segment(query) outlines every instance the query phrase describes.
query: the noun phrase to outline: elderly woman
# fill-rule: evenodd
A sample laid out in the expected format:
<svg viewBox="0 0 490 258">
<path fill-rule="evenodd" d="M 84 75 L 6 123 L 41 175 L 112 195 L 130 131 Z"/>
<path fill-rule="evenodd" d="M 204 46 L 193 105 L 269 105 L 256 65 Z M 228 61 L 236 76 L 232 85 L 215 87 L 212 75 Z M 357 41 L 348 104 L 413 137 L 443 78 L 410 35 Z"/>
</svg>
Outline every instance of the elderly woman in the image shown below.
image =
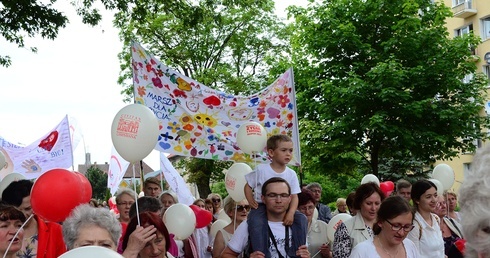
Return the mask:
<svg viewBox="0 0 490 258">
<path fill-rule="evenodd" d="M 380 189 L 377 184 L 371 182 L 360 185 L 356 190 L 354 198 L 353 207 L 357 211 L 356 215 L 340 224 L 337 229 L 334 235 L 333 252 L 333 258 L 344 258 L 349 257 L 352 249 L 359 243 L 373 238 L 373 226 L 377 218 L 377 213 L 381 203 L 384 198 L 384 194 Z"/>
<path fill-rule="evenodd" d="M 388 257 L 394 257 L 419 258 L 418 250 L 413 242 L 406 238 L 408 234 L 414 227 L 413 222 L 414 214 L 407 200 L 397 195 L 389 197 L 382 202 L 377 214 L 377 221 L 373 226 L 374 238 L 359 243 L 352 251 L 350 258 Z"/>
<path fill-rule="evenodd" d="M 94 245 L 109 248 L 116 252 L 118 239 L 121 235 L 121 226 L 119 222 L 113 214 L 109 210 L 92 207 L 87 204 L 83 204 L 76 207 L 69 216 L 63 223 L 63 238 L 68 250 L 70 250 L 78 247 Z"/>
<path fill-rule="evenodd" d="M 136 195 L 134 191 L 128 188 L 120 188 L 116 193 L 115 197 L 116 203 L 119 213 L 119 220 L 122 224 L 126 224 L 128 223 L 130 219 L 129 212 L 131 205 L 136 202 L 135 201 Z M 125 225 L 122 226 L 125 227 Z"/>
<path fill-rule="evenodd" d="M 240 202 L 236 202 L 229 196 L 225 198 L 224 210 L 229 217 L 230 217 L 231 221 L 228 225 L 218 231 L 215 238 L 213 247 L 212 252 L 214 258 L 221 257 L 221 254 L 227 245 L 228 242 L 234 234 L 235 230 L 242 222 L 247 220 L 247 216 L 250 208 L 246 199 Z"/>
<path fill-rule="evenodd" d="M 412 185 L 411 194 L 411 198 L 413 202 L 413 205 L 416 211 L 414 221 L 415 228 L 409 233 L 408 238 L 413 241 L 419 250 L 420 254 L 420 257 L 435 258 L 444 258 L 444 241 L 443 241 L 439 218 L 434 214 L 437 202 L 437 188 L 435 184 L 428 180 L 419 180 Z"/>
<path fill-rule="evenodd" d="M 167 229 L 160 217 L 151 212 L 143 212 L 139 214 L 141 227 L 138 224 L 138 219 L 134 216 L 128 225 L 127 231 L 123 239 L 123 248 L 125 251 L 123 255 L 126 258 L 147 258 L 151 257 L 156 258 L 173 258 L 173 256 L 168 252 L 170 247 L 170 237 Z M 138 235 L 139 244 L 130 246 L 132 236 Z"/>
<path fill-rule="evenodd" d="M 347 208 L 346 199 L 344 198 L 338 198 L 336 201 L 336 209 L 333 213 L 332 211 L 332 217 L 339 214 L 340 213 L 347 213 Z"/>
<path fill-rule="evenodd" d="M 444 196 L 437 196 L 437 203 L 435 211 L 435 214 L 439 216 L 440 226 L 442 232 L 442 236 L 444 241 L 445 255 L 451 258 L 450 251 L 455 242 L 463 238 L 461 227 L 458 222 L 451 218 L 447 217 L 447 207 L 446 200 Z"/>
<path fill-rule="evenodd" d="M 196 247 L 196 242 L 192 234 L 189 238 L 182 240 L 174 239 L 177 246 L 178 252 L 177 258 L 190 257 L 198 257 L 198 251 Z M 171 190 L 167 190 L 162 192 L 159 198 L 163 206 L 161 214 L 163 220 L 164 213 L 169 207 L 177 203 L 178 203 L 178 198 L 176 193 Z"/>
<path fill-rule="evenodd" d="M 178 203 L 178 198 L 175 192 L 174 192 L 170 190 L 165 190 L 167 191 L 162 192 L 160 196 L 159 195 L 159 199 L 163 206 L 161 214 L 162 216 L 169 207 L 177 203 Z"/>
<path fill-rule="evenodd" d="M 488 170 L 490 166 L 490 147 L 488 146 L 478 150 L 471 165 L 471 169 L 465 174 L 465 178 L 461 186 L 459 193 L 459 197 L 461 212 L 461 221 L 463 232 L 466 242 L 465 257 L 490 257 L 490 174 Z"/>
<path fill-rule="evenodd" d="M 455 210 L 457 206 L 457 195 L 456 193 L 451 191 L 447 191 L 445 195 L 446 201 L 447 199 L 448 212 L 447 216 L 453 219 L 459 223 L 460 221 L 461 223 L 461 215 L 456 211 Z"/>
<path fill-rule="evenodd" d="M 24 230 L 20 228 L 26 220 L 25 215 L 19 210 L 13 206 L 2 204 L 0 204 L 0 256 L 8 258 L 17 258 L 16 252 L 20 250 L 22 246 L 23 242 Z M 8 247 L 10 243 L 12 243 L 9 249 Z"/>
<path fill-rule="evenodd" d="M 319 253 L 321 255 L 316 257 L 330 258 L 333 257 L 329 247 L 327 237 L 327 224 L 323 221 L 313 218 L 313 216 L 316 205 L 315 197 L 313 195 L 309 190 L 305 189 L 298 194 L 298 210 L 302 213 L 307 217 L 308 225 L 307 241 L 308 245 L 308 251 L 314 256 Z"/>
</svg>

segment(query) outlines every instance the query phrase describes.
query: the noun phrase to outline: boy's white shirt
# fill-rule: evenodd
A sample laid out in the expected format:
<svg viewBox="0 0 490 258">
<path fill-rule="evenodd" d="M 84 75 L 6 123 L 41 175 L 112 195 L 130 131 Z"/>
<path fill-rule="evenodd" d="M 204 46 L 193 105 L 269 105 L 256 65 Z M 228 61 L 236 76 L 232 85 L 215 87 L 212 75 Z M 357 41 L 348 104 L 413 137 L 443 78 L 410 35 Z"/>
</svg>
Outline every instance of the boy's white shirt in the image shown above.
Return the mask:
<svg viewBox="0 0 490 258">
<path fill-rule="evenodd" d="M 261 190 L 264 183 L 269 179 L 273 177 L 279 177 L 285 179 L 289 184 L 291 188 L 291 194 L 297 194 L 301 192 L 301 190 L 297 176 L 294 170 L 288 167 L 286 167 L 284 171 L 280 173 L 275 172 L 269 164 L 258 164 L 255 170 L 245 175 L 246 180 L 248 185 L 254 190 L 254 198 L 258 203 L 262 203 L 261 197 L 262 193 Z"/>
</svg>

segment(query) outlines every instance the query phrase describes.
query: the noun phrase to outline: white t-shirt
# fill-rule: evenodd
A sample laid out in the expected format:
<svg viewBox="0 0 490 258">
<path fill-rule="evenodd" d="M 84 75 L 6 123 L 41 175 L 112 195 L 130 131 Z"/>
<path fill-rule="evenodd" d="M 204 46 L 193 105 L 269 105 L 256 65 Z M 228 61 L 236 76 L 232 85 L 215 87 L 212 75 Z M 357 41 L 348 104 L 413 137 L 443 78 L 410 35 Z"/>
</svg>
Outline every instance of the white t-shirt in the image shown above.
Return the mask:
<svg viewBox="0 0 490 258">
<path fill-rule="evenodd" d="M 237 253 L 242 253 L 247 248 L 248 238 L 248 225 L 246 221 L 243 221 L 238 227 L 232 237 L 228 243 L 228 247 L 233 251 Z M 274 222 L 268 221 L 269 227 L 270 227 L 276 241 L 278 251 L 285 257 L 287 257 L 285 249 L 285 227 L 282 221 L 278 222 Z M 269 238 L 269 250 L 272 258 L 278 258 L 277 250 L 271 240 Z M 291 231 L 291 227 L 289 230 L 290 234 L 289 239 L 289 247 L 292 243 Z"/>
<path fill-rule="evenodd" d="M 289 184 L 291 188 L 291 194 L 297 194 L 301 192 L 301 189 L 299 183 L 298 178 L 294 170 L 288 167 L 286 167 L 284 171 L 280 173 L 275 172 L 271 167 L 270 164 L 259 164 L 254 171 L 245 175 L 246 180 L 248 185 L 254 190 L 254 198 L 258 203 L 262 203 L 261 197 L 262 193 L 261 190 L 264 183 L 269 179 L 273 177 L 279 177 L 285 179 Z"/>
<path fill-rule="evenodd" d="M 414 221 L 414 229 L 410 231 L 407 237 L 414 242 L 415 246 L 418 248 L 421 258 L 445 258 L 444 247 L 444 243 L 440 226 L 438 222 L 434 217 L 437 215 L 431 214 L 432 222 L 432 227 L 428 225 L 424 219 L 419 212 L 416 211 Z M 422 234 L 419 241 L 420 232 L 422 232 Z M 420 231 L 420 227 L 422 230 Z"/>
<path fill-rule="evenodd" d="M 376 248 L 374 244 L 374 239 L 369 239 L 360 243 L 354 247 L 349 257 L 350 258 L 380 258 L 380 255 L 377 253 Z M 406 238 L 403 240 L 403 244 L 405 248 L 406 256 L 408 258 L 419 258 L 420 256 L 417 248 L 413 242 L 410 239 Z"/>
</svg>

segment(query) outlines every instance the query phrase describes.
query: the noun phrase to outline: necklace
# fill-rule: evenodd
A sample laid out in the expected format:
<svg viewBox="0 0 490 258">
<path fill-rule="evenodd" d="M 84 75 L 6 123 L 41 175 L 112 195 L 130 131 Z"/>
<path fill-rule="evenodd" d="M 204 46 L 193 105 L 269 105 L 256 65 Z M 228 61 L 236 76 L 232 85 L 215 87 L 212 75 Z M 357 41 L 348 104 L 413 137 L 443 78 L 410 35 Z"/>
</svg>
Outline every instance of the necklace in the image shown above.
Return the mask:
<svg viewBox="0 0 490 258">
<path fill-rule="evenodd" d="M 391 255 L 391 253 L 386 250 L 383 245 L 380 238 L 379 239 L 379 235 L 377 238 L 379 243 L 380 243 L 380 245 L 384 252 L 391 258 L 396 258 L 398 254 L 399 250 L 398 246 L 397 248 L 397 250 L 395 254 L 396 255 Z"/>
</svg>

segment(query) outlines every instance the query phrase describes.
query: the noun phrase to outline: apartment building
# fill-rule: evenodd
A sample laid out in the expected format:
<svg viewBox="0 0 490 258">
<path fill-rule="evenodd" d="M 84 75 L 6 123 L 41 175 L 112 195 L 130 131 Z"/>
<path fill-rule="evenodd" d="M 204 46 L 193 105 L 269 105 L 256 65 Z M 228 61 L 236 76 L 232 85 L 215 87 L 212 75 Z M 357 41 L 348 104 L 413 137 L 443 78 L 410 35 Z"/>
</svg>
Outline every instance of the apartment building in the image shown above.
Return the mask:
<svg viewBox="0 0 490 258">
<path fill-rule="evenodd" d="M 482 43 L 475 48 L 474 55 L 480 58 L 475 59 L 478 69 L 490 78 L 490 0 L 444 0 L 445 4 L 453 10 L 453 17 L 448 19 L 446 25 L 451 37 L 460 36 L 471 32 L 481 38 Z M 464 175 L 471 167 L 471 163 L 473 159 L 473 153 L 462 153 L 459 157 L 455 158 L 451 161 L 441 161 L 437 163 L 445 163 L 451 166 L 455 172 L 455 183 L 453 186 L 453 190 L 457 191 L 464 179 Z M 482 115 L 490 115 L 490 106 L 486 103 L 486 110 L 482 110 Z M 476 141 L 475 144 L 480 147 L 482 146 L 482 141 Z M 489 89 L 486 93 L 490 93 Z M 490 102 L 490 97 L 487 101 Z M 466 78 L 469 79 L 471 75 Z"/>
</svg>

